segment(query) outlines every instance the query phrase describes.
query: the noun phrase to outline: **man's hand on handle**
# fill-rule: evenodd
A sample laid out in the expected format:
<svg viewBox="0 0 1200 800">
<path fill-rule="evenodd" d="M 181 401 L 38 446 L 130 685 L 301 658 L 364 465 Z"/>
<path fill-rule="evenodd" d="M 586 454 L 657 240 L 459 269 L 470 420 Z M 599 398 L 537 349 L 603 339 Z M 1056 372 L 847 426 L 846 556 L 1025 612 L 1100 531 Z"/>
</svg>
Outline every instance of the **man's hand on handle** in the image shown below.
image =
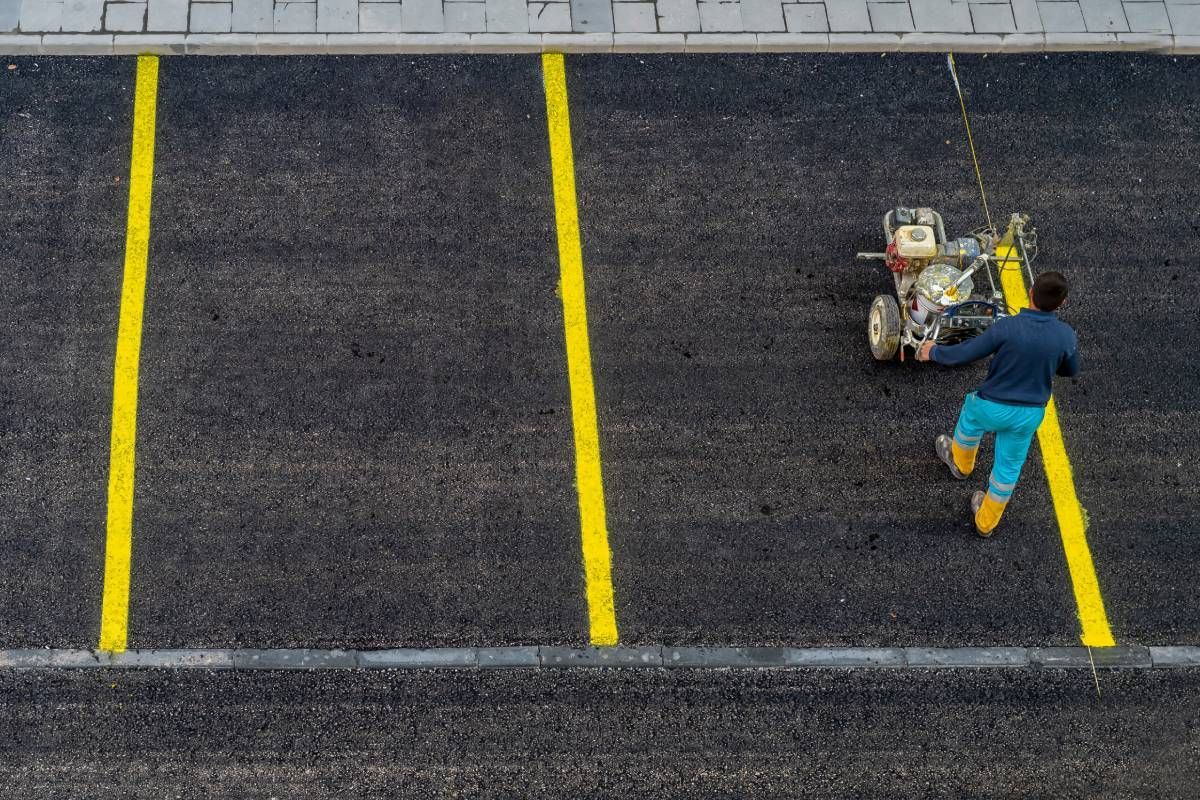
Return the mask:
<svg viewBox="0 0 1200 800">
<path fill-rule="evenodd" d="M 922 362 L 931 360 L 931 352 L 934 346 L 934 342 L 924 342 L 918 350 L 916 356 L 917 360 Z"/>
</svg>

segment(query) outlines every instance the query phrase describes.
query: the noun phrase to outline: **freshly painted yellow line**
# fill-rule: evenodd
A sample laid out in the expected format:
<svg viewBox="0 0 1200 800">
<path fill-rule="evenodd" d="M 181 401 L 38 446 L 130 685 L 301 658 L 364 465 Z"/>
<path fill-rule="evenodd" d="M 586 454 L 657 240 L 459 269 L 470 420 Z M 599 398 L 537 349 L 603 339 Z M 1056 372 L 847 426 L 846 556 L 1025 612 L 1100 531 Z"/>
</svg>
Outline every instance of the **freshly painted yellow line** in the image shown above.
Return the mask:
<svg viewBox="0 0 1200 800">
<path fill-rule="evenodd" d="M 124 271 L 114 371 L 104 586 L 99 649 L 120 653 L 126 649 L 131 563 L 138 376 L 149 240 L 154 153 L 158 60 L 157 56 L 138 56 Z"/>
<path fill-rule="evenodd" d="M 577 486 L 590 627 L 590 640 L 593 645 L 615 645 L 618 640 L 611 574 L 611 554 L 608 540 L 586 309 L 586 304 L 565 71 L 562 54 L 544 54 L 543 68 L 552 170 L 567 358 L 573 419 Z"/>
<path fill-rule="evenodd" d="M 1109 647 L 1115 645 L 1107 617 L 1086 535 L 1083 510 L 1078 499 L 1072 472 L 1058 418 L 1055 402 L 1052 396 L 1046 408 L 1045 418 L 1038 431 L 1038 440 L 1076 599 L 1082 630 L 1082 644 L 1092 647 Z M 1000 277 L 1010 313 L 1014 313 L 1027 306 L 1028 290 L 1015 248 L 1003 244 L 996 249 L 998 257 L 1005 260 L 1000 262 Z"/>
</svg>

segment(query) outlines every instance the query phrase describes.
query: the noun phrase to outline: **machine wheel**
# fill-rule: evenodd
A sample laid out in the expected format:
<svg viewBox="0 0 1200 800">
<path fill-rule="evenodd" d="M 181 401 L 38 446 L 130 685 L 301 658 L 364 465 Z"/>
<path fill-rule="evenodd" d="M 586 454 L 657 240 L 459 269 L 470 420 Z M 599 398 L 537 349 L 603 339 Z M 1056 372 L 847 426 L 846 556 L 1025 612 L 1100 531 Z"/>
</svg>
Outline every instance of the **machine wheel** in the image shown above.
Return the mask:
<svg viewBox="0 0 1200 800">
<path fill-rule="evenodd" d="M 871 351 L 875 359 L 885 361 L 894 358 L 900 346 L 901 323 L 899 308 L 895 298 L 885 295 L 875 296 L 871 306 L 868 319 L 868 335 Z"/>
</svg>

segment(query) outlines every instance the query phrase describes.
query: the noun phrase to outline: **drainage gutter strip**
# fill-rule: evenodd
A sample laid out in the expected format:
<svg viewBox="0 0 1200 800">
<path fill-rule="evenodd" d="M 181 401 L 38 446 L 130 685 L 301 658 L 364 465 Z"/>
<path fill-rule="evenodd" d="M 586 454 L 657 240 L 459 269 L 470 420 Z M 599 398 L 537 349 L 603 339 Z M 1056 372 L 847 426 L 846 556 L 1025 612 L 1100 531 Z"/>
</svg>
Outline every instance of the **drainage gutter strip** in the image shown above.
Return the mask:
<svg viewBox="0 0 1200 800">
<path fill-rule="evenodd" d="M 894 648 L 846 647 L 818 648 L 792 647 L 601 647 L 517 646 L 495 647 L 400 648 L 372 650 L 304 649 L 189 649 L 131 650 L 120 653 L 79 649 L 0 649 L 0 670 L 109 669 L 293 670 L 364 669 L 633 669 L 656 668 L 683 669 L 967 669 L 992 668 L 1057 669 L 1145 669 L 1200 667 L 1200 646 L 1127 646 L 1104 648 L 1068 647 L 966 647 L 944 648 L 916 647 Z"/>
</svg>

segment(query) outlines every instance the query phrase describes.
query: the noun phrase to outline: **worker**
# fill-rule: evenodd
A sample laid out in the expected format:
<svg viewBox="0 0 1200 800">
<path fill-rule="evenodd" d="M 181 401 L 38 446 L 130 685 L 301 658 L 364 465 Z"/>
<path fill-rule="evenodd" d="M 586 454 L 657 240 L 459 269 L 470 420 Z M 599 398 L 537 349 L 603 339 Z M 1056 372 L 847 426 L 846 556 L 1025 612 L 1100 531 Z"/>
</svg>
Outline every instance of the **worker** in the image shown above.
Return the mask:
<svg viewBox="0 0 1200 800">
<path fill-rule="evenodd" d="M 993 355 L 984 384 L 965 398 L 953 436 L 939 435 L 935 441 L 936 453 L 957 480 L 966 480 L 972 473 L 981 439 L 985 433 L 996 433 L 994 461 L 987 491 L 975 491 L 970 504 L 977 532 L 985 538 L 994 532 L 1017 483 L 1033 437 L 1043 418 L 1054 375 L 1073 377 L 1079 373 L 1076 335 L 1071 327 L 1057 318 L 1054 312 L 1065 302 L 1069 286 L 1063 275 L 1052 270 L 1038 275 L 1029 293 L 1031 307 L 997 321 L 979 336 L 955 345 L 922 344 L 916 358 L 951 366 L 971 363 Z"/>
</svg>

